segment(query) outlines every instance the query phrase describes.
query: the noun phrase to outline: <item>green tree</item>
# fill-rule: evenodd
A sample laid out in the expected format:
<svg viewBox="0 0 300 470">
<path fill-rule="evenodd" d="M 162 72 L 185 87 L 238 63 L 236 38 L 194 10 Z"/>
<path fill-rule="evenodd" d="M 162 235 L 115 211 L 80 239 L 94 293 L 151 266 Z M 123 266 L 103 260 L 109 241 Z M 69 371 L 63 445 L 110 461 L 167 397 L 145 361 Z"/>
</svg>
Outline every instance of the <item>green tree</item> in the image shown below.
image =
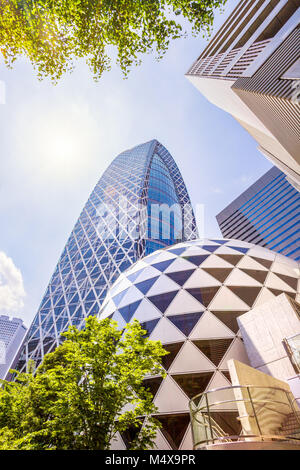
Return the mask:
<svg viewBox="0 0 300 470">
<path fill-rule="evenodd" d="M 160 359 L 167 353 L 159 341 L 152 341 L 145 337 L 145 332 L 137 320 L 127 325 L 123 331 L 117 330 L 117 323 L 108 319 L 100 321 L 94 317 L 88 317 L 85 329 L 79 330 L 73 326 L 64 335 L 67 339 L 52 353 L 47 354 L 35 373 L 18 373 L 14 382 L 4 382 L 0 391 L 0 449 L 108 449 L 111 441 L 119 430 L 120 434 L 130 429 L 136 431 L 130 449 L 143 449 L 152 448 L 156 430 L 159 424 L 151 415 L 157 411 L 155 406 L 152 402 L 153 396 L 145 386 L 143 381 L 146 375 L 159 374 L 165 376 Z"/>
<path fill-rule="evenodd" d="M 95 79 L 99 79 L 104 71 L 110 69 L 110 54 L 107 50 L 112 46 L 117 50 L 117 62 L 126 77 L 131 66 L 140 64 L 140 54 L 156 51 L 158 60 L 163 56 L 172 40 L 186 35 L 183 25 L 185 21 L 191 22 L 192 33 L 197 34 L 201 31 L 209 35 L 213 22 L 215 9 L 223 6 L 227 0 L 0 0 L 0 48 L 6 65 L 10 67 L 17 57 L 26 56 L 37 70 L 39 78 L 50 77 L 55 83 L 65 72 L 73 70 L 76 59 L 85 57 Z"/>
</svg>

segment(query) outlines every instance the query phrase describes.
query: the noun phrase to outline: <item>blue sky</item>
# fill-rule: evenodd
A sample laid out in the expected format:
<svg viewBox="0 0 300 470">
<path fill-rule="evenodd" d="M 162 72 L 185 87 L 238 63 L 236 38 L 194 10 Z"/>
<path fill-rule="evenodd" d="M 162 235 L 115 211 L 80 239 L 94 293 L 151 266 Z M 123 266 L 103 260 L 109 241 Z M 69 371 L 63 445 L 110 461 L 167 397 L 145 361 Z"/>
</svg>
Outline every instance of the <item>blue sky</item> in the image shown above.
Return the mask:
<svg viewBox="0 0 300 470">
<path fill-rule="evenodd" d="M 18 61 L 11 72 L 0 63 L 0 80 L 5 81 L 6 103 L 0 106 L 1 156 L 0 163 L 0 287 L 0 313 L 7 313 L 22 317 L 28 326 L 35 314 L 60 254 L 86 200 L 103 171 L 117 154 L 140 143 L 156 138 L 168 149 L 178 164 L 186 183 L 193 204 L 204 204 L 205 214 L 204 234 L 208 237 L 221 236 L 214 216 L 272 166 L 258 151 L 256 143 L 233 118 L 207 101 L 185 77 L 185 73 L 206 45 L 205 39 L 191 37 L 175 41 L 162 61 L 156 62 L 154 56 L 146 55 L 141 66 L 132 70 L 126 81 L 115 65 L 98 83 L 94 82 L 84 62 L 79 63 L 73 74 L 65 76 L 56 87 L 48 81 L 39 82 L 30 64 L 23 60 Z M 216 14 L 215 31 L 221 26 L 238 1 L 228 0 L 225 12 Z"/>
</svg>

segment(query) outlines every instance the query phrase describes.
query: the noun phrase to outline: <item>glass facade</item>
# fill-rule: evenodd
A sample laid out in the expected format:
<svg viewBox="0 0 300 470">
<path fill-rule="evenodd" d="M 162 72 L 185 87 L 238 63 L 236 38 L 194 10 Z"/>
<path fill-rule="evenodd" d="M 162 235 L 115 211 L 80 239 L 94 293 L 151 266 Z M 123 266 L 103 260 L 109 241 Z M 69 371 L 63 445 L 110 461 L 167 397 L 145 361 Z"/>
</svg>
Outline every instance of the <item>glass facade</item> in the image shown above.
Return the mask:
<svg viewBox="0 0 300 470">
<path fill-rule="evenodd" d="M 185 185 L 175 161 L 166 149 L 156 139 L 119 154 L 105 172 L 92 192 L 68 240 L 49 283 L 39 309 L 28 332 L 17 366 L 18 370 L 23 370 L 29 358 L 39 364 L 45 354 L 53 350 L 60 342 L 60 333 L 66 330 L 71 324 L 80 327 L 84 324 L 85 317 L 97 314 L 108 289 L 120 274 L 136 261 L 159 248 L 182 241 L 197 238 L 196 222 Z M 169 218 L 156 211 L 157 204 L 176 205 Z M 181 230 L 174 231 L 177 225 Z"/>
<path fill-rule="evenodd" d="M 268 248 L 298 261 L 300 260 L 300 194 L 288 181 L 283 173 L 275 167 L 273 167 L 255 183 L 220 213 L 216 216 L 223 236 L 237 239 L 260 245 Z"/>
</svg>

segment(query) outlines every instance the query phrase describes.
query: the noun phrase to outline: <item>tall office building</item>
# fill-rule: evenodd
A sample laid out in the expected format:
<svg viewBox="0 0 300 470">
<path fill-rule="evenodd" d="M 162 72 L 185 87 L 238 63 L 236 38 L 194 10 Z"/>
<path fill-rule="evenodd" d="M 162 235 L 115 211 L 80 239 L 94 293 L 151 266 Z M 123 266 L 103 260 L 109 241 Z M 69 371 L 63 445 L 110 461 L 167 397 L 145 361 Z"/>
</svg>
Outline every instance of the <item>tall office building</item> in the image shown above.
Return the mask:
<svg viewBox="0 0 300 470">
<path fill-rule="evenodd" d="M 132 264 L 144 256 L 158 249 L 182 241 L 197 238 L 197 231 L 195 219 L 188 194 L 184 182 L 177 166 L 169 152 L 156 139 L 119 154 L 105 172 L 92 192 L 70 236 L 59 260 L 37 313 L 29 330 L 19 360 L 18 369 L 23 370 L 28 359 L 33 359 L 38 365 L 45 353 L 52 351 L 60 342 L 60 333 L 66 330 L 71 324 L 82 327 L 85 317 L 97 314 L 108 289 L 120 274 Z"/>
<path fill-rule="evenodd" d="M 0 315 L 0 379 L 4 379 L 10 369 L 24 337 L 27 329 L 23 323 L 21 319 L 15 317 L 11 318 L 5 315 Z"/>
<path fill-rule="evenodd" d="M 299 190 L 300 186 L 300 88 L 300 30 L 299 26 L 300 16 L 299 0 L 242 0 L 190 69 L 186 76 L 208 100 L 231 114 L 251 135 L 258 142 L 260 151 L 287 175 L 290 182 Z"/>
<path fill-rule="evenodd" d="M 277 168 L 273 167 L 216 216 L 222 235 L 226 238 L 233 238 L 263 246 L 296 260 L 300 261 L 300 194 L 286 179 L 284 174 Z"/>
</svg>

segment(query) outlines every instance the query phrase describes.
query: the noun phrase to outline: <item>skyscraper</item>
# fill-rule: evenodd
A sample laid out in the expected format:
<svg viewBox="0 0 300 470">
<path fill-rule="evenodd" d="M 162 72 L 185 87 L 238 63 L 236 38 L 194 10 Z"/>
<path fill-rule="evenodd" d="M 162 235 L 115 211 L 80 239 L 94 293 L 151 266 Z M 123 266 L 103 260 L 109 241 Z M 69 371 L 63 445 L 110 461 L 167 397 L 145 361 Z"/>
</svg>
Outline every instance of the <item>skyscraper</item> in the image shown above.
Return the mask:
<svg viewBox="0 0 300 470">
<path fill-rule="evenodd" d="M 237 239 L 263 246 L 296 260 L 300 261 L 300 194 L 286 179 L 284 174 L 277 168 L 273 167 L 216 216 L 219 226 L 224 237 Z"/>
<path fill-rule="evenodd" d="M 5 315 L 0 315 L 0 379 L 4 379 L 12 365 L 12 364 L 27 330 L 21 319 L 15 317 L 11 318 Z"/>
<path fill-rule="evenodd" d="M 189 70 L 186 76 L 208 100 L 231 114 L 250 134 L 258 142 L 260 151 L 287 175 L 290 182 L 299 190 L 300 186 L 300 83 L 299 60 L 300 28 L 299 29 L 300 13 L 299 0 L 242 0 L 196 61 Z"/>
<path fill-rule="evenodd" d="M 68 240 L 49 283 L 39 309 L 27 334 L 17 368 L 23 370 L 28 359 L 33 359 L 38 365 L 46 353 L 55 349 L 60 344 L 60 333 L 66 330 L 70 324 L 82 327 L 85 317 L 97 314 L 108 289 L 120 274 L 132 264 L 144 256 L 158 249 L 182 241 L 197 238 L 196 222 L 184 182 L 177 166 L 169 152 L 156 139 L 121 153 L 116 157 L 105 172 L 92 192 Z"/>
</svg>

